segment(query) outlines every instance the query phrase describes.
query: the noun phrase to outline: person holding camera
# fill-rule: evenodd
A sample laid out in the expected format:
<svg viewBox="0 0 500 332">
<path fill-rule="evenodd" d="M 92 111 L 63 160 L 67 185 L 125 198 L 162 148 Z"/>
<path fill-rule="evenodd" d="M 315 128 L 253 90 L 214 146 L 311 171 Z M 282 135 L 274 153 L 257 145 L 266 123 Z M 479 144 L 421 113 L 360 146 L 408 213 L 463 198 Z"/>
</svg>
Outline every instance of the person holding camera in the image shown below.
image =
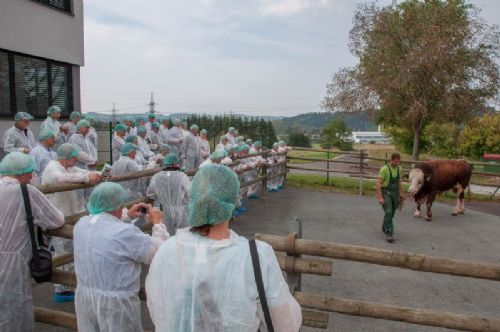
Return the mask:
<svg viewBox="0 0 500 332">
<path fill-rule="evenodd" d="M 32 259 L 32 249 L 21 188 L 21 184 L 26 184 L 28 193 L 34 225 L 44 229 L 60 228 L 64 223 L 64 215 L 37 189 L 29 184 L 36 167 L 34 161 L 30 156 L 20 152 L 11 152 L 0 162 L 0 200 L 5 203 L 0 211 L 0 331 L 18 332 L 27 332 L 34 331 L 34 318 L 32 305 L 31 282 L 28 262 Z"/>
<path fill-rule="evenodd" d="M 149 204 L 137 203 L 127 210 L 123 208 L 128 194 L 122 185 L 106 181 L 96 187 L 90 196 L 88 206 L 89 215 L 81 218 L 74 228 L 74 259 L 77 284 L 75 299 L 75 307 L 79 331 L 142 331 L 141 316 L 141 304 L 138 294 L 140 287 L 140 277 L 143 263 L 149 265 L 160 245 L 170 237 L 163 223 L 163 213 Z M 151 236 L 144 233 L 130 221 L 144 215 L 153 225 Z"/>
</svg>

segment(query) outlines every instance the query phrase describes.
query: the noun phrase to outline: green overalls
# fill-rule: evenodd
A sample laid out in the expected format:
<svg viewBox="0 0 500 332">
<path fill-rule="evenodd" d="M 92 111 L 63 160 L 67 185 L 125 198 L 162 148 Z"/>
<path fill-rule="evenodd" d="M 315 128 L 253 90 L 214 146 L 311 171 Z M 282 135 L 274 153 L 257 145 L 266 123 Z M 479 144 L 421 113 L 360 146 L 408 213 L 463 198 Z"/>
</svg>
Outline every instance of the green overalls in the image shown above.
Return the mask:
<svg viewBox="0 0 500 332">
<path fill-rule="evenodd" d="M 384 204 L 382 206 L 385 212 L 382 230 L 387 235 L 393 235 L 394 231 L 393 220 L 394 215 L 399 203 L 400 191 L 399 192 L 400 174 L 400 169 L 398 165 L 397 171 L 397 175 L 394 179 L 392 176 L 391 167 L 387 165 L 390 177 L 388 185 L 386 187 L 382 187 L 382 192 L 384 200 Z"/>
</svg>

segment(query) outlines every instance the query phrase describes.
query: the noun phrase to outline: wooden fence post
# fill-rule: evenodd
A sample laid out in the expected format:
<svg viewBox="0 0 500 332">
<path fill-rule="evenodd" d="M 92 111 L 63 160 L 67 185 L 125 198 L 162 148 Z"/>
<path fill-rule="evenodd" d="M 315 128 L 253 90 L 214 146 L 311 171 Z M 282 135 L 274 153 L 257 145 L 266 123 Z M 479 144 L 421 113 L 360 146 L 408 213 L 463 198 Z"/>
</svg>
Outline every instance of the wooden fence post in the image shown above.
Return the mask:
<svg viewBox="0 0 500 332">
<path fill-rule="evenodd" d="M 261 194 L 261 198 L 264 200 L 268 199 L 267 198 L 267 185 L 268 181 L 267 177 L 268 173 L 268 167 L 266 163 L 265 162 L 262 166 L 262 175 Z M 267 158 L 267 154 L 266 154 L 262 156 L 266 159 Z"/>
<path fill-rule="evenodd" d="M 326 183 L 328 186 L 329 182 L 329 177 L 330 171 L 329 173 L 330 167 L 329 167 L 330 165 L 330 161 L 329 163 L 330 157 L 330 153 L 331 152 L 327 151 L 327 173 L 326 171 L 327 178 Z"/>
<path fill-rule="evenodd" d="M 295 241 L 302 238 L 302 223 L 297 217 L 293 217 L 289 223 L 290 232 L 288 234 L 286 238 L 286 244 L 285 244 L 287 256 L 286 255 L 285 269 L 287 278 L 287 282 L 291 293 L 301 290 L 301 273 L 296 272 L 294 267 L 296 258 L 300 258 L 302 256 L 295 251 Z"/>
</svg>

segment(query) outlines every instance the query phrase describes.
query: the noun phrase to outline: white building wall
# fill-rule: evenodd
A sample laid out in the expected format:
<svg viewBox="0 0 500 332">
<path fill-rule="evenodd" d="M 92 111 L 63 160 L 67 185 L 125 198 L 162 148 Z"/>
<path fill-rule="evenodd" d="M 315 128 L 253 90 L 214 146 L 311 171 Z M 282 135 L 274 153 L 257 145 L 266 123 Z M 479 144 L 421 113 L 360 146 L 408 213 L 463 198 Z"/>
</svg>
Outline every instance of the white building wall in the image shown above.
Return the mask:
<svg viewBox="0 0 500 332">
<path fill-rule="evenodd" d="M 80 66 L 84 66 L 83 0 L 72 0 L 73 14 L 63 12 L 41 4 L 32 0 L 0 0 L 0 48 L 68 63 Z"/>
</svg>

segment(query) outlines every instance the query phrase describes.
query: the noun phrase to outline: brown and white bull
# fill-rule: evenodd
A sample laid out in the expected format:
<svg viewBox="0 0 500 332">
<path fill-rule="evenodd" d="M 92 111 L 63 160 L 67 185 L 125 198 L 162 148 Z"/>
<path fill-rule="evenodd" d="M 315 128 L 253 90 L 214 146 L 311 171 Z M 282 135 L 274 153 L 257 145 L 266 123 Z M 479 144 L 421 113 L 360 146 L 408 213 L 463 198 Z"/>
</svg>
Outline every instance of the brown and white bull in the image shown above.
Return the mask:
<svg viewBox="0 0 500 332">
<path fill-rule="evenodd" d="M 460 160 L 434 160 L 417 164 L 410 172 L 409 177 L 410 185 L 407 193 L 415 198 L 416 206 L 416 210 L 414 216 L 420 218 L 420 205 L 426 199 L 427 212 L 425 218 L 429 222 L 432 218 L 432 214 L 431 209 L 433 201 L 438 193 L 447 191 L 451 189 L 457 194 L 457 201 L 452 213 L 453 217 L 464 213 L 464 193 L 469 184 L 470 179 L 472 172 L 472 168 L 466 161 Z"/>
</svg>

